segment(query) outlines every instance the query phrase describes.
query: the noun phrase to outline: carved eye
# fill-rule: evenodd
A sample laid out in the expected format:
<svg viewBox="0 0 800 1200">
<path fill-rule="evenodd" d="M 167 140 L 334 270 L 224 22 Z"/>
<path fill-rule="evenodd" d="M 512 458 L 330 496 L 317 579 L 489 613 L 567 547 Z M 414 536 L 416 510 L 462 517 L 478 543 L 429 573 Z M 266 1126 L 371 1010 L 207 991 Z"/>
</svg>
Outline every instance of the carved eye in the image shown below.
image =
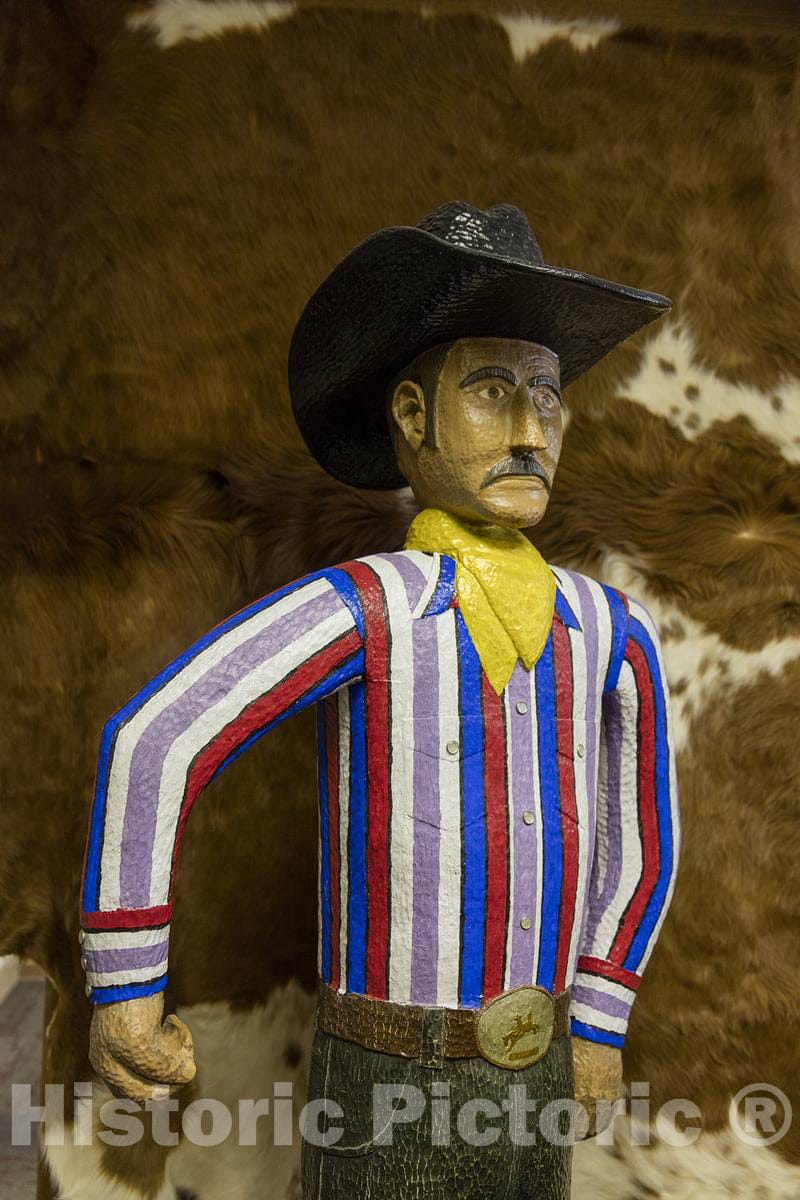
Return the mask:
<svg viewBox="0 0 800 1200">
<path fill-rule="evenodd" d="M 560 407 L 560 401 L 556 394 L 548 388 L 541 390 L 536 402 L 540 408 L 546 412 L 550 412 L 554 411 Z"/>
<path fill-rule="evenodd" d="M 481 398 L 494 401 L 498 400 L 505 395 L 505 390 L 500 384 L 492 383 L 482 389 L 479 394 Z"/>
</svg>

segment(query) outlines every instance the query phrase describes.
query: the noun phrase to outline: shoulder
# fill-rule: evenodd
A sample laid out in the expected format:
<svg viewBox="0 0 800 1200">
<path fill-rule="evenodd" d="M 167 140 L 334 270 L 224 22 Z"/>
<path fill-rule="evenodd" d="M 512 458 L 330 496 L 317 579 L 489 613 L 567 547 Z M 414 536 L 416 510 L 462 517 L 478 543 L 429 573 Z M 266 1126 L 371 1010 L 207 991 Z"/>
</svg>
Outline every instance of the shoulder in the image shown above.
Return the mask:
<svg viewBox="0 0 800 1200">
<path fill-rule="evenodd" d="M 549 563 L 559 587 L 570 600 L 574 597 L 581 608 L 589 606 L 608 613 L 615 624 L 628 624 L 632 618 L 645 623 L 650 627 L 655 627 L 654 619 L 646 606 L 635 596 L 620 588 L 577 571 Z"/>
<path fill-rule="evenodd" d="M 442 555 L 412 550 L 402 550 L 369 555 L 340 563 L 326 572 L 331 583 L 340 591 L 363 599 L 369 594 L 379 593 L 387 609 L 395 616 L 401 615 L 414 616 L 427 607 L 440 582 L 445 561 Z"/>
<path fill-rule="evenodd" d="M 615 628 L 623 628 L 627 621 L 629 598 L 620 590 L 581 572 L 553 564 L 548 564 L 556 580 L 557 587 L 569 604 L 584 627 L 610 623 Z"/>
</svg>

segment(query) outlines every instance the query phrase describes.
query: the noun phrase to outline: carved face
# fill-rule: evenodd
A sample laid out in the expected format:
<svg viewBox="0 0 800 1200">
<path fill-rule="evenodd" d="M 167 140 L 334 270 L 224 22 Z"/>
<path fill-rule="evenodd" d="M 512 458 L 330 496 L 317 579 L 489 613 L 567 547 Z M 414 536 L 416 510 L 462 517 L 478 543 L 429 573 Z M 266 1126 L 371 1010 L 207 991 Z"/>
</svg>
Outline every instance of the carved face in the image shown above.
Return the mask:
<svg viewBox="0 0 800 1200">
<path fill-rule="evenodd" d="M 562 413 L 558 356 L 536 343 L 495 338 L 464 338 L 453 344 L 441 369 L 432 412 L 425 410 L 430 401 L 419 384 L 406 379 L 395 387 L 391 411 L 399 431 L 396 440 L 398 462 L 418 501 L 424 506 L 437 507 L 472 522 L 487 521 L 520 529 L 540 522 L 546 510 L 562 444 Z"/>
</svg>

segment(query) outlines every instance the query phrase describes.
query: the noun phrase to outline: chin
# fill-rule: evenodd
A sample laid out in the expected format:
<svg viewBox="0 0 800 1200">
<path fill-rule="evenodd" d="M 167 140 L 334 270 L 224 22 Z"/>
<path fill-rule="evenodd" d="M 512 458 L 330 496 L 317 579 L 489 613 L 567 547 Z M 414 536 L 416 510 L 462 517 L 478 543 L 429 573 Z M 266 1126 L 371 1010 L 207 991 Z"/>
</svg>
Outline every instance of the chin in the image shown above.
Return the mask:
<svg viewBox="0 0 800 1200">
<path fill-rule="evenodd" d="M 496 524 L 519 529 L 527 528 L 538 524 L 543 518 L 546 512 L 547 506 L 546 502 L 522 504 L 511 501 L 504 502 L 499 497 L 497 500 L 483 505 L 487 517 Z"/>
</svg>

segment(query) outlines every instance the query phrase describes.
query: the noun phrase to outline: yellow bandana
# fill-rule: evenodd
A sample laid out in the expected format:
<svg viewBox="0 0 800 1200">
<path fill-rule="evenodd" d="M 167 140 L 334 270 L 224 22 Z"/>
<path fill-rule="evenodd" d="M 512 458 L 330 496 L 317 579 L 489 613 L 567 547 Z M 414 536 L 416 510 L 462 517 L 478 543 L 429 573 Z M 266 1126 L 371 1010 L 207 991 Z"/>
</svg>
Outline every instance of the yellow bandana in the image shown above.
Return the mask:
<svg viewBox="0 0 800 1200">
<path fill-rule="evenodd" d="M 539 552 L 520 531 L 489 525 L 477 531 L 459 519 L 440 510 L 429 508 L 420 513 L 410 525 L 404 548 L 444 554 L 456 560 L 455 585 L 460 608 L 483 668 L 493 688 L 499 695 L 507 685 L 519 657 L 529 671 L 541 654 L 552 626 L 556 587 L 554 575 Z"/>
</svg>

